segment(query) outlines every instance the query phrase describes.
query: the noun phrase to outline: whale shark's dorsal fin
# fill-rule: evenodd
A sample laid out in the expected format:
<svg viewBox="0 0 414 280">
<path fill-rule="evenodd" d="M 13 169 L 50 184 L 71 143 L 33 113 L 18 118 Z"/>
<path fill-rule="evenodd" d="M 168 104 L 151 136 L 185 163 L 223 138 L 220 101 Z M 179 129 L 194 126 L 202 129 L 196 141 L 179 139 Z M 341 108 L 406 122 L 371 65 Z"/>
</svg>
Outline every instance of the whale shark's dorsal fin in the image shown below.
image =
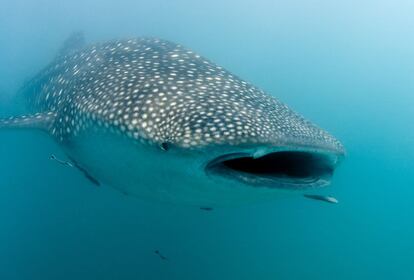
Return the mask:
<svg viewBox="0 0 414 280">
<path fill-rule="evenodd" d="M 47 112 L 45 113 L 39 113 L 31 115 L 25 115 L 12 117 L 4 119 L 0 119 L 0 129 L 7 128 L 31 128 L 45 130 L 49 130 L 55 118 L 55 113 L 51 112 Z"/>
<path fill-rule="evenodd" d="M 85 45 L 85 38 L 83 32 L 74 32 L 66 39 L 61 47 L 58 52 L 57 56 L 63 56 L 80 49 Z"/>
</svg>

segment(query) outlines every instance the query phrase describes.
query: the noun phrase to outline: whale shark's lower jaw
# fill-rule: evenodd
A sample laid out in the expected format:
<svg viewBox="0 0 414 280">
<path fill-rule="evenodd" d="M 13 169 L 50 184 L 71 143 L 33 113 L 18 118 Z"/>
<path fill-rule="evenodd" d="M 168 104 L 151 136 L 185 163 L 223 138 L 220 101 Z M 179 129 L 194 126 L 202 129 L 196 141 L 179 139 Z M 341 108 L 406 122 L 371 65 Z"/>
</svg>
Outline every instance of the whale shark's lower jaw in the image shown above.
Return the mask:
<svg viewBox="0 0 414 280">
<path fill-rule="evenodd" d="M 282 149 L 284 150 L 270 152 L 256 156 L 253 154 L 243 152 L 226 154 L 218 157 L 210 161 L 205 168 L 207 175 L 212 176 L 219 176 L 231 180 L 235 180 L 254 187 L 261 187 L 274 189 L 295 190 L 305 190 L 311 188 L 323 187 L 329 185 L 336 166 L 342 157 L 342 155 L 331 152 L 323 151 L 302 150 L 294 149 L 290 150 Z"/>
</svg>

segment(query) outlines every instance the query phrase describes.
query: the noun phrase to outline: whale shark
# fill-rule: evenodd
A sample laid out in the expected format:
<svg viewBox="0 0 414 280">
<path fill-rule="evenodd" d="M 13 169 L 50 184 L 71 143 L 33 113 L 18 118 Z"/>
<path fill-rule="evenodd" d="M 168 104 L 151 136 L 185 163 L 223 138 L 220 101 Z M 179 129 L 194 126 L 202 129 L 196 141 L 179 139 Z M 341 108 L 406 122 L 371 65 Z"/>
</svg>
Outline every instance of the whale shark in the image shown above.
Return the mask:
<svg viewBox="0 0 414 280">
<path fill-rule="evenodd" d="M 302 194 L 328 186 L 331 182 L 334 171 L 345 155 L 345 148 L 335 137 L 298 114 L 276 98 L 195 52 L 179 44 L 156 38 L 136 38 L 86 44 L 82 33 L 77 33 L 69 37 L 52 62 L 25 84 L 18 93 L 25 101 L 27 111 L 25 115 L 11 117 L 0 120 L 0 129 L 35 129 L 45 132 L 55 139 L 73 164 L 97 184 L 108 185 L 126 194 L 148 200 L 165 201 L 201 206 L 212 206 L 274 199 L 282 194 Z"/>
</svg>

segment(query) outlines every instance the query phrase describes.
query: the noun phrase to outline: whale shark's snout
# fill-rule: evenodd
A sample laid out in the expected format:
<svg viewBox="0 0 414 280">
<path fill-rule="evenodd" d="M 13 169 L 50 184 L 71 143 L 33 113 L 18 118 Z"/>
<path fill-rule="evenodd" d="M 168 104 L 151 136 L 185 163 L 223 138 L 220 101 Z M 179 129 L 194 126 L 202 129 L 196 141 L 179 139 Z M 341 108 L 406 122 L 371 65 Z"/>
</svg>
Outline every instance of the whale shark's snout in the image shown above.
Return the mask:
<svg viewBox="0 0 414 280">
<path fill-rule="evenodd" d="M 263 187 L 275 189 L 296 190 L 306 190 L 311 188 L 328 186 L 336 168 L 344 156 L 345 151 L 341 143 L 328 133 L 309 122 L 286 107 L 283 119 L 278 118 L 278 114 L 268 116 L 264 121 L 260 118 L 252 121 L 258 126 L 267 125 L 273 128 L 267 136 L 256 135 L 256 138 L 240 139 L 240 145 L 229 145 L 229 151 L 219 155 L 208 161 L 205 166 L 205 172 L 210 176 L 217 176 L 236 181 L 255 187 Z"/>
<path fill-rule="evenodd" d="M 214 177 L 221 177 L 227 180 L 231 180 L 255 187 L 262 187 L 274 189 L 295 190 L 306 190 L 310 188 L 323 187 L 329 185 L 332 177 L 336 168 L 341 161 L 345 154 L 343 146 L 334 138 L 322 130 L 308 123 L 303 125 L 311 125 L 310 131 L 317 132 L 320 137 L 314 136 L 315 137 L 306 136 L 295 138 L 276 138 L 277 141 L 270 142 L 243 144 L 239 146 L 228 146 L 229 150 L 207 161 L 204 168 L 207 175 Z"/>
</svg>

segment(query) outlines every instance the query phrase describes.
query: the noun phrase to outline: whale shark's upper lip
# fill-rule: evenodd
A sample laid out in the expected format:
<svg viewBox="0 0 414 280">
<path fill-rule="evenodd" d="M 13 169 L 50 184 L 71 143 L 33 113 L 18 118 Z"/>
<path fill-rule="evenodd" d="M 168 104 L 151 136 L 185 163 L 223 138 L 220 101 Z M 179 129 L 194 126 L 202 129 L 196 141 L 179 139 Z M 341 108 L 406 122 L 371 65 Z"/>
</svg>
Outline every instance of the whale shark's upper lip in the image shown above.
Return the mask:
<svg viewBox="0 0 414 280">
<path fill-rule="evenodd" d="M 213 176 L 218 176 L 237 181 L 255 187 L 264 187 L 276 189 L 285 189 L 298 190 L 325 186 L 329 184 L 335 168 L 343 155 L 329 151 L 314 150 L 306 149 L 279 149 L 281 150 L 263 151 L 254 153 L 244 152 L 238 152 L 221 155 L 208 162 L 205 168 L 207 174 Z"/>
</svg>

